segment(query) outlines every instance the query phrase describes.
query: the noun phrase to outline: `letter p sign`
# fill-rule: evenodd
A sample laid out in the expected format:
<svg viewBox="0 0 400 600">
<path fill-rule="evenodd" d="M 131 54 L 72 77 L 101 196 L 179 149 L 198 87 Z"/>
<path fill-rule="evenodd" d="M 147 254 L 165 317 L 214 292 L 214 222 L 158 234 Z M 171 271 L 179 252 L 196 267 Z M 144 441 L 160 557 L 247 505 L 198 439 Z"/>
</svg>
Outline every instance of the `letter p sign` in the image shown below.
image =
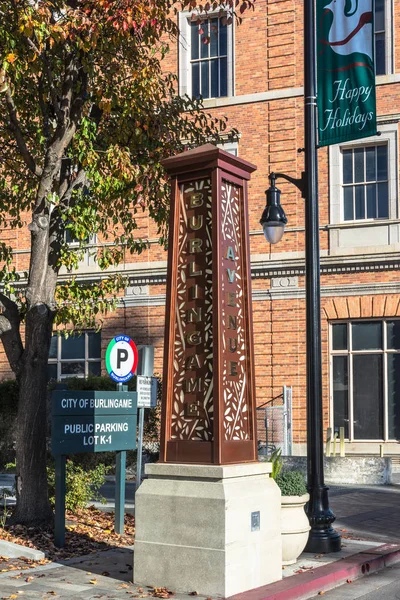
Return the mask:
<svg viewBox="0 0 400 600">
<path fill-rule="evenodd" d="M 123 335 L 118 335 L 109 344 L 106 353 L 106 368 L 111 378 L 115 381 L 121 383 L 128 381 L 134 374 L 136 370 L 138 362 L 138 352 L 135 344 L 130 337 Z"/>
<path fill-rule="evenodd" d="M 117 370 L 120 370 L 121 368 L 121 364 L 127 361 L 129 355 L 127 350 L 123 348 L 118 348 L 117 351 Z"/>
</svg>

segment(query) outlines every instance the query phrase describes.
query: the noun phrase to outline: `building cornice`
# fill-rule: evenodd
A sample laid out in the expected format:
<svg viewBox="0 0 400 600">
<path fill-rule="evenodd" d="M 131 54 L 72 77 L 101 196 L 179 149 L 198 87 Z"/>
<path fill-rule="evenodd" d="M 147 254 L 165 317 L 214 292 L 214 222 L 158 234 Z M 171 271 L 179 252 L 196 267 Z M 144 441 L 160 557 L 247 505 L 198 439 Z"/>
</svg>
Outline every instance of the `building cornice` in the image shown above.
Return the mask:
<svg viewBox="0 0 400 600">
<path fill-rule="evenodd" d="M 350 255 L 321 256 L 321 274 L 332 274 L 366 272 L 376 272 L 400 270 L 400 252 L 399 252 Z M 166 260 L 152 263 L 138 263 L 121 265 L 121 269 L 116 269 L 103 271 L 90 269 L 81 271 L 75 274 L 78 281 L 96 281 L 109 276 L 119 274 L 127 277 L 130 287 L 157 285 L 162 285 L 166 283 L 167 275 L 167 265 Z M 285 276 L 301 276 L 305 274 L 305 264 L 304 253 L 278 254 L 272 254 L 252 255 L 251 264 L 251 273 L 253 279 L 271 278 Z M 63 281 L 66 277 L 61 275 L 59 280 Z"/>
<path fill-rule="evenodd" d="M 232 106 L 262 102 L 266 102 L 291 98 L 302 97 L 304 94 L 304 87 L 290 87 L 292 88 L 287 88 L 262 92 L 224 97 L 207 99 L 203 100 L 204 108 L 208 109 Z M 377 87 L 396 83 L 400 83 L 400 76 L 399 72 L 394 74 L 384 75 L 376 77 L 376 83 Z"/>
</svg>

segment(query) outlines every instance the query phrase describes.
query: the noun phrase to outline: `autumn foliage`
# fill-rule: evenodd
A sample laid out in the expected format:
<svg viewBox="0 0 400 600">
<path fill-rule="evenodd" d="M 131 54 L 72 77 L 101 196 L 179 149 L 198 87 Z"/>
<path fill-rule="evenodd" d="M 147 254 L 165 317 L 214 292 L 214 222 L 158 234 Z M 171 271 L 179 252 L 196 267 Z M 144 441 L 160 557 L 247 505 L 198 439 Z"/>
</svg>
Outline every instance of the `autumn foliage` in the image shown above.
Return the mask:
<svg viewBox="0 0 400 600">
<path fill-rule="evenodd" d="M 26 523 L 49 521 L 52 513 L 47 497 L 45 440 L 43 434 L 46 412 L 46 371 L 53 324 L 79 328 L 98 325 L 101 314 L 111 306 L 126 282 L 120 275 L 82 282 L 74 274 L 90 239 L 98 239 L 91 251 L 101 270 L 112 269 L 146 247 L 147 241 L 138 236 L 136 216 L 145 211 L 156 224 L 161 243 L 165 239 L 169 191 L 161 162 L 164 158 L 189 146 L 220 139 L 221 132 L 228 131 L 226 120 L 213 118 L 202 110 L 202 100 L 178 96 L 175 75 L 163 70 L 163 60 L 177 36 L 177 13 L 182 10 L 192 11 L 193 19 L 200 21 L 208 11 L 221 11 L 221 18 L 240 20 L 242 11 L 252 6 L 253 0 L 230 0 L 210 2 L 150 0 L 0 0 L 0 228 L 8 233 L 22 228 L 30 233 L 30 263 L 27 273 L 17 271 L 14 260 L 13 235 L 4 236 L 0 244 L 0 333 L 8 359 L 19 386 L 17 441 L 17 509 L 13 520 Z"/>
</svg>

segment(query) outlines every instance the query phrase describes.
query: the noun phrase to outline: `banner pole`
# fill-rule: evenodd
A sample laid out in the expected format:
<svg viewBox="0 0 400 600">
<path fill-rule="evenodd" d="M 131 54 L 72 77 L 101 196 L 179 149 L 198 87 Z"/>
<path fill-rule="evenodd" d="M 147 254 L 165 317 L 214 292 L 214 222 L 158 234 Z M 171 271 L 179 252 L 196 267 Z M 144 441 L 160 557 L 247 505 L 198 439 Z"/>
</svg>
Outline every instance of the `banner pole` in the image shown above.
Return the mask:
<svg viewBox="0 0 400 600">
<path fill-rule="evenodd" d="M 306 333 L 307 393 L 307 462 L 308 488 L 310 495 L 307 512 L 311 528 L 305 552 L 321 553 L 339 551 L 341 547 L 341 537 L 330 525 L 336 519 L 329 507 L 328 490 L 324 483 L 323 446 L 322 368 L 320 297 L 320 255 L 319 232 L 318 189 L 317 122 L 315 8 L 314 0 L 304 0 L 304 70 L 305 174 L 306 180 L 305 213 L 306 269 Z"/>
</svg>

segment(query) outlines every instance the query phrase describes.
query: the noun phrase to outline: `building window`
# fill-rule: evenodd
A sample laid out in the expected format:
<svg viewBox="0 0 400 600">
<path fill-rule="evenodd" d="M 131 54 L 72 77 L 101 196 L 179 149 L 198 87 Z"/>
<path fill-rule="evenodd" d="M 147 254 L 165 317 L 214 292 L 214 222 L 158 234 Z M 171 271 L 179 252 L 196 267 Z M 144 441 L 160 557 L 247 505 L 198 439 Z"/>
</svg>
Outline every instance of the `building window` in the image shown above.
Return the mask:
<svg viewBox="0 0 400 600">
<path fill-rule="evenodd" d="M 226 16 L 212 15 L 206 19 L 202 19 L 200 23 L 192 13 L 181 13 L 179 23 L 180 28 L 179 49 L 179 81 L 180 93 L 196 98 L 202 97 L 203 99 L 229 96 L 233 95 L 233 24 L 227 24 Z"/>
<path fill-rule="evenodd" d="M 95 245 L 96 247 L 97 235 L 92 236 L 88 237 L 83 241 L 84 246 L 81 259 L 79 262 L 79 267 L 88 266 L 93 266 L 96 262 L 96 252 Z M 81 250 L 81 242 L 76 238 L 71 235 L 70 229 L 65 229 L 64 233 L 64 237 L 65 241 L 68 245 L 71 250 L 76 250 L 77 252 Z"/>
<path fill-rule="evenodd" d="M 393 7 L 392 0 L 375 0 L 374 5 L 374 20 L 375 60 L 375 67 L 376 75 L 383 75 L 393 73 L 393 35 L 392 31 L 393 25 Z"/>
<path fill-rule="evenodd" d="M 199 24 L 195 22 L 190 23 L 191 33 L 191 68 L 192 96 L 197 98 L 200 97 L 206 98 L 227 96 L 227 26 L 221 18 L 216 17 L 210 19 L 204 20 Z"/>
<path fill-rule="evenodd" d="M 400 320 L 383 320 L 358 321 L 337 323 L 331 325 L 331 384 L 333 404 L 333 428 L 338 432 L 340 427 L 344 427 L 345 435 L 350 441 L 367 440 L 400 440 Z"/>
<path fill-rule="evenodd" d="M 399 218 L 398 193 L 398 118 L 381 117 L 378 121 L 380 135 L 372 136 L 363 142 L 347 142 L 340 145 L 330 145 L 329 150 L 329 205 L 330 211 L 329 234 L 329 245 L 332 252 L 344 253 L 367 247 L 374 252 L 391 252 L 400 239 L 400 226 L 393 222 Z"/>
<path fill-rule="evenodd" d="M 386 74 L 386 48 L 385 31 L 386 27 L 385 18 L 385 0 L 375 0 L 374 7 L 374 26 L 375 30 L 374 34 L 375 44 L 375 69 L 376 75 L 381 75 Z"/>
<path fill-rule="evenodd" d="M 90 375 L 101 375 L 101 333 L 89 331 L 78 335 L 73 335 L 66 338 L 62 335 L 53 335 L 51 342 L 48 365 L 48 379 L 61 380 L 70 377 L 86 377 Z"/>
<path fill-rule="evenodd" d="M 389 218 L 388 152 L 387 143 L 346 149 L 342 148 L 343 215 L 344 221 L 384 218 Z"/>
</svg>

